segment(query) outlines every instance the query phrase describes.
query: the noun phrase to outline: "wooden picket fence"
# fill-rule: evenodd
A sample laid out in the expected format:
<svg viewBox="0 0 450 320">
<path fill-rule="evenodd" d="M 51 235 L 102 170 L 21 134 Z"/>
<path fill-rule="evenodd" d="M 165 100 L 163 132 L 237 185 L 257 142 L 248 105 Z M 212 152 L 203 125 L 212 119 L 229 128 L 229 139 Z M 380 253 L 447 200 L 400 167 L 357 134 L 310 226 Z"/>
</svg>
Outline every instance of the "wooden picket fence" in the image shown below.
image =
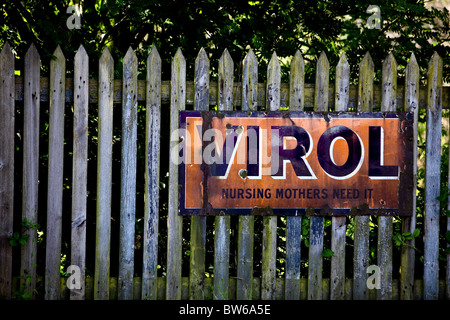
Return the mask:
<svg viewBox="0 0 450 320">
<path fill-rule="evenodd" d="M 350 85 L 350 66 L 343 52 L 336 68 L 335 84 L 329 83 L 329 62 L 324 52 L 317 60 L 315 85 L 304 83 L 304 60 L 298 50 L 292 59 L 289 84 L 281 83 L 280 64 L 275 52 L 268 64 L 266 84 L 258 83 L 258 61 L 250 49 L 242 63 L 242 79 L 235 83 L 233 60 L 226 49 L 218 62 L 218 83 L 209 83 L 210 63 L 206 52 L 201 49 L 195 62 L 195 81 L 186 81 L 186 62 L 181 50 L 176 51 L 171 67 L 171 81 L 161 81 L 161 60 L 155 46 L 148 57 L 146 82 L 137 78 L 137 58 L 131 47 L 123 59 L 123 80 L 114 79 L 114 61 L 106 47 L 99 61 L 98 81 L 89 78 L 89 58 L 82 45 L 74 57 L 73 78 L 66 78 L 65 58 L 59 46 L 50 65 L 50 78 L 40 77 L 40 56 L 33 44 L 26 54 L 23 76 L 15 76 L 14 57 L 9 45 L 4 44 L 0 57 L 0 299 L 11 299 L 13 290 L 22 282 L 32 294 L 38 280 L 45 283 L 45 299 L 359 299 L 450 299 L 450 257 L 447 253 L 446 279 L 439 279 L 438 260 L 439 235 L 450 229 L 450 219 L 445 230 L 439 230 L 439 214 L 442 108 L 450 108 L 450 88 L 442 85 L 443 60 L 435 53 L 429 61 L 426 86 L 420 86 L 419 68 L 413 53 L 406 68 L 404 86 L 397 86 L 397 62 L 391 53 L 383 63 L 381 85 L 374 85 L 374 64 L 368 52 L 360 62 L 358 85 Z M 423 276 L 414 271 L 416 258 L 413 239 L 401 248 L 400 279 L 393 279 L 393 217 L 378 216 L 377 263 L 381 271 L 381 289 L 369 290 L 367 286 L 369 251 L 369 216 L 355 216 L 354 221 L 353 265 L 345 265 L 346 217 L 332 217 L 331 236 L 331 274 L 323 274 L 324 217 L 310 216 L 309 252 L 301 252 L 301 216 L 286 216 L 286 258 L 284 279 L 276 276 L 277 216 L 263 216 L 261 277 L 253 277 L 255 216 L 215 216 L 214 225 L 214 266 L 213 277 L 205 278 L 206 216 L 192 216 L 190 224 L 190 265 L 188 277 L 182 277 L 181 266 L 183 231 L 183 217 L 178 215 L 178 165 L 169 163 L 167 258 L 167 272 L 165 277 L 157 277 L 159 213 L 160 152 L 168 152 L 167 146 L 160 145 L 160 133 L 178 129 L 180 111 L 187 105 L 193 105 L 194 110 L 207 110 L 216 105 L 219 110 L 277 110 L 287 107 L 291 110 L 338 111 L 371 111 L 375 108 L 385 111 L 405 110 L 415 113 L 415 147 L 417 159 L 418 108 L 427 109 L 425 192 Z M 31 227 L 24 230 L 24 234 L 29 236 L 21 247 L 21 278 L 13 277 L 11 237 L 13 233 L 13 216 L 20 215 L 32 224 L 46 214 L 47 227 L 44 233 L 46 241 L 45 274 L 36 275 L 36 229 Z M 120 234 L 111 235 L 111 208 L 113 109 L 115 103 L 122 105 Z M 39 113 L 41 101 L 49 101 L 49 124 L 47 212 L 38 212 Z M 63 210 L 71 212 L 70 264 L 80 268 L 81 288 L 68 290 L 60 272 Z M 143 252 L 142 277 L 134 277 L 134 253 L 137 179 L 145 179 L 145 199 Z M 97 177 L 87 175 L 88 117 L 90 103 L 98 103 L 98 124 Z M 23 173 L 22 190 L 14 178 L 15 101 L 23 101 Z M 86 188 L 88 179 L 97 179 L 95 244 L 86 244 Z M 137 107 L 140 102 L 146 106 L 145 145 L 145 177 L 136 176 Z M 64 103 L 73 103 L 73 141 L 73 163 L 64 163 Z M 237 277 L 229 276 L 231 219 L 237 219 Z M 72 165 L 72 208 L 62 208 L 63 167 Z M 110 276 L 110 253 L 112 236 L 120 238 L 118 278 Z M 93 277 L 85 277 L 86 245 L 95 245 L 95 272 Z M 411 204 L 412 217 L 403 219 L 403 232 L 413 233 L 416 228 L 416 202 Z M 161 105 L 170 107 L 170 128 L 161 128 Z M 22 213 L 14 212 L 14 193 L 22 193 Z M 300 260 L 308 255 L 308 274 L 300 274 Z M 353 279 L 347 279 L 344 270 L 353 268 Z M 170 141 L 171 150 L 179 141 Z"/>
</svg>

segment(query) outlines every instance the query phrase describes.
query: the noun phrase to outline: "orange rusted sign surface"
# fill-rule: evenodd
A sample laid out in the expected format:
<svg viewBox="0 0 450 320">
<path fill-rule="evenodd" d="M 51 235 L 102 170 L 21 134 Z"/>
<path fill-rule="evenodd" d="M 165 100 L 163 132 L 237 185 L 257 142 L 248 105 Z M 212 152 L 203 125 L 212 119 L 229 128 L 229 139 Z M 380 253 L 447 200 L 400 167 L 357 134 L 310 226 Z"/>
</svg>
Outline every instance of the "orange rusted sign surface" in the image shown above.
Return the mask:
<svg viewBox="0 0 450 320">
<path fill-rule="evenodd" d="M 330 113 L 326 114 L 306 112 L 210 112 L 181 111 L 179 141 L 170 159 L 179 163 L 180 203 L 180 214 L 271 214 L 296 215 L 308 212 L 325 215 L 360 214 L 376 214 L 411 215 L 410 204 L 413 193 L 412 167 L 413 119 L 410 113 Z"/>
</svg>

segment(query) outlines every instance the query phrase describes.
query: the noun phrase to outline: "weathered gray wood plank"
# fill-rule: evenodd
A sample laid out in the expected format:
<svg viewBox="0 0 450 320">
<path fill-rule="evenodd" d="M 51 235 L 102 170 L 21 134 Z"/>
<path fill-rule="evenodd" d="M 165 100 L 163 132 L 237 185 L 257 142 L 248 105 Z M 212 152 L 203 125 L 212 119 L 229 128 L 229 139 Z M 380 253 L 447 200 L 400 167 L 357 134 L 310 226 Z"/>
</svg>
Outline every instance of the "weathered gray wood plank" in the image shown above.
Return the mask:
<svg viewBox="0 0 450 320">
<path fill-rule="evenodd" d="M 332 222 L 331 249 L 334 253 L 331 259 L 330 293 L 330 299 L 335 300 L 343 300 L 345 296 L 345 260 L 346 226 L 346 217 L 332 217 Z M 336 67 L 335 92 L 335 111 L 348 111 L 349 91 L 349 79 L 350 67 L 346 57 L 345 53 L 342 53 L 339 61 Z"/>
<path fill-rule="evenodd" d="M 183 219 L 178 213 L 179 198 L 178 177 L 178 165 L 170 160 L 169 167 L 169 192 L 168 215 L 168 233 L 167 256 L 167 274 L 166 297 L 170 300 L 177 300 L 181 299 L 181 268 L 180 264 L 182 256 L 181 254 L 182 242 L 182 227 Z M 179 111 L 185 109 L 186 93 L 186 62 L 181 50 L 182 49 L 178 49 L 172 62 L 170 116 L 170 132 L 177 130 L 179 126 Z M 170 152 L 178 152 L 178 139 L 170 141 Z"/>
<path fill-rule="evenodd" d="M 288 300 L 298 300 L 300 297 L 300 277 L 301 255 L 301 234 L 302 216 L 288 216 L 286 219 L 286 266 L 285 299 Z M 296 111 L 304 111 L 304 60 L 298 49 L 291 62 L 290 75 L 290 84 L 289 110 Z"/>
<path fill-rule="evenodd" d="M 244 300 L 244 299 L 249 300 L 253 298 L 253 284 L 252 280 L 253 276 L 253 250 L 254 228 L 254 216 L 240 216 L 238 224 L 237 272 L 237 299 Z M 257 76 L 258 74 L 258 62 L 251 48 L 242 62 L 243 67 L 242 90 L 242 110 L 247 111 L 252 110 L 256 110 L 256 106 L 255 101 L 258 90 Z"/>
<path fill-rule="evenodd" d="M 230 216 L 217 216 L 215 219 L 215 235 L 214 274 L 214 293 L 213 298 L 217 300 L 224 300 L 228 299 L 229 294 L 229 262 L 230 240 Z M 233 83 L 234 63 L 227 49 L 225 49 L 219 61 L 218 72 L 218 81 L 219 85 L 218 92 L 218 110 L 231 111 L 233 110 Z"/>
<path fill-rule="evenodd" d="M 354 271 L 353 284 L 353 300 L 368 300 L 367 275 L 366 271 L 369 263 L 369 228 L 370 216 L 355 216 L 354 235 L 354 246 L 353 267 Z M 358 99 L 358 111 L 370 112 L 373 108 L 373 89 L 374 65 L 370 54 L 367 52 L 364 57 L 359 66 Z"/>
<path fill-rule="evenodd" d="M 263 216 L 263 239 L 262 262 L 261 291 L 261 298 L 264 300 L 275 300 L 276 276 L 276 263 L 277 241 L 277 216 Z M 266 105 L 267 111 L 276 111 L 280 109 L 280 95 L 281 73 L 281 68 L 276 53 L 274 52 L 267 68 L 267 100 Z"/>
<path fill-rule="evenodd" d="M 32 224 L 37 225 L 38 211 L 39 147 L 40 90 L 39 91 L 40 79 L 40 59 L 39 54 L 34 44 L 32 44 L 26 54 L 24 71 L 25 75 L 24 106 L 23 154 L 23 173 L 22 208 L 22 223 Z M 35 295 L 34 291 L 36 284 L 36 273 L 37 233 L 36 228 L 27 228 L 23 227 L 23 235 L 29 235 L 26 246 L 22 246 L 21 267 L 21 271 L 22 281 L 25 286 L 25 292 L 30 293 L 33 299 Z"/>
<path fill-rule="evenodd" d="M 424 300 L 433 300 L 438 299 L 439 287 L 439 221 L 440 203 L 438 199 L 440 192 L 440 167 L 441 149 L 442 105 L 441 101 L 442 95 L 442 79 L 443 65 L 442 58 L 436 53 L 434 53 L 428 65 L 427 84 L 428 91 L 427 100 L 427 119 L 425 179 L 425 210 L 424 223 L 425 227 L 424 242 Z"/>
<path fill-rule="evenodd" d="M 206 215 L 195 215 L 191 217 L 190 252 L 189 290 L 189 299 L 204 300 L 205 261 L 206 229 Z M 207 111 L 209 110 L 208 98 L 209 90 L 209 75 L 210 63 L 205 50 L 201 48 L 195 61 L 195 69 L 194 88 L 195 92 L 194 101 L 194 110 Z"/>
<path fill-rule="evenodd" d="M 57 58 L 50 61 L 50 93 L 49 116 L 49 139 L 48 172 L 47 207 L 46 257 L 45 282 L 45 300 L 55 300 L 59 298 L 60 280 L 61 250 L 62 224 L 63 200 L 62 202 L 63 192 L 64 134 L 64 116 L 65 102 L 64 98 L 65 80 L 65 57 L 59 45 L 53 54 Z"/>
<path fill-rule="evenodd" d="M 87 171 L 88 149 L 88 118 L 89 96 L 89 58 L 82 44 L 76 53 L 74 61 L 74 108 L 73 137 L 72 189 L 72 210 L 71 233 L 71 264 L 80 267 L 80 288 L 70 290 L 70 299 L 75 300 L 85 300 L 85 277 L 86 255 L 86 229 L 87 207 Z"/>
<path fill-rule="evenodd" d="M 304 75 L 304 60 L 299 50 L 297 50 L 291 62 L 290 71 L 289 94 L 289 106 L 290 110 L 296 111 L 300 111 L 304 109 L 305 100 Z"/>
<path fill-rule="evenodd" d="M 322 281 L 323 277 L 322 273 L 323 269 L 323 228 L 324 218 L 317 216 L 311 216 L 310 219 L 309 252 L 308 273 L 308 300 L 322 300 L 323 298 Z"/>
<path fill-rule="evenodd" d="M 145 144 L 146 148 L 145 157 L 145 201 L 143 246 L 143 265 L 142 288 L 141 298 L 146 299 L 157 300 L 157 285 L 158 243 L 159 198 L 160 164 L 160 146 L 161 124 L 161 69 L 162 65 L 160 55 L 154 45 L 147 59 L 147 75 L 146 98 L 146 139 Z"/>
<path fill-rule="evenodd" d="M 314 103 L 314 111 L 324 112 L 328 111 L 328 106 L 329 98 L 328 94 L 329 90 L 329 62 L 324 51 L 320 55 L 316 65 L 316 78 L 315 82 Z"/>
<path fill-rule="evenodd" d="M 301 245 L 301 234 L 302 216 L 288 216 L 286 224 L 286 269 L 285 292 L 285 300 L 298 300 L 300 297 L 300 291 Z"/>
<path fill-rule="evenodd" d="M 332 217 L 332 228 L 331 249 L 334 253 L 331 259 L 330 293 L 330 300 L 344 300 L 345 296 L 345 260 L 346 226 L 346 217 Z"/>
<path fill-rule="evenodd" d="M 411 207 L 412 216 L 403 218 L 402 229 L 402 233 L 410 232 L 412 235 L 416 227 L 416 202 L 417 180 L 417 150 L 418 128 L 419 94 L 419 67 L 413 53 L 411 56 L 405 71 L 404 111 L 413 112 L 414 116 L 413 133 L 413 177 L 414 181 L 412 202 Z M 405 300 L 412 300 L 414 297 L 414 286 L 415 252 L 414 248 L 415 242 L 414 238 L 406 241 L 406 245 L 402 246 L 401 252 L 400 299 Z"/>
<path fill-rule="evenodd" d="M 121 191 L 120 214 L 120 230 L 119 255 L 118 298 L 122 300 L 133 300 L 134 253 L 135 231 L 136 201 L 136 177 L 137 155 L 137 63 L 138 65 L 137 57 L 130 46 L 123 60 L 123 95 L 122 106 L 121 171 Z"/>
<path fill-rule="evenodd" d="M 114 62 L 109 50 L 105 47 L 99 61 L 99 83 L 98 128 L 98 144 L 97 167 L 97 197 L 96 208 L 97 212 L 96 221 L 96 239 L 95 260 L 94 283 L 94 299 L 99 300 L 109 300 L 109 294 L 110 256 L 111 222 L 111 201 L 112 179 L 112 145 L 113 123 L 113 90 Z"/>
<path fill-rule="evenodd" d="M 322 252 L 323 254 L 323 217 L 319 217 L 311 216 L 310 228 L 308 276 L 308 300 L 322 300 L 323 296 L 322 287 L 320 284 L 322 283 L 323 261 Z M 314 102 L 314 111 L 319 112 L 324 112 L 328 111 L 328 99 L 329 75 L 329 62 L 324 52 L 322 52 L 317 62 L 316 67 L 315 95 Z"/>
<path fill-rule="evenodd" d="M 382 300 L 392 300 L 392 274 L 393 270 L 392 261 L 393 245 L 392 241 L 393 233 L 393 217 L 384 217 L 380 216 L 378 219 L 378 226 L 377 263 L 380 268 L 381 276 L 380 288 L 377 292 L 377 299 Z M 383 63 L 382 70 L 382 98 L 381 111 L 388 112 L 395 112 L 397 107 L 396 103 L 397 85 L 397 63 L 391 52 Z"/>
<path fill-rule="evenodd" d="M 347 58 L 344 52 L 343 52 L 340 57 L 339 61 L 336 67 L 335 90 L 335 111 L 348 111 L 348 106 L 350 91 L 350 66 L 348 62 Z"/>
<path fill-rule="evenodd" d="M 244 106 L 250 110 L 257 110 L 258 100 L 257 101 L 258 85 L 258 66 L 256 57 L 251 49 L 250 49 L 247 54 L 243 61 L 242 76 L 242 107 L 244 110 Z"/>
<path fill-rule="evenodd" d="M 9 242 L 9 237 L 13 235 L 14 195 L 14 157 L 15 123 L 15 108 L 14 93 L 15 89 L 14 64 L 14 56 L 10 46 L 6 41 L 0 54 L 0 83 L 3 83 L 0 87 L 0 169 L 0 266 L 0 300 L 7 300 L 11 299 L 12 274 L 12 247 Z"/>
</svg>

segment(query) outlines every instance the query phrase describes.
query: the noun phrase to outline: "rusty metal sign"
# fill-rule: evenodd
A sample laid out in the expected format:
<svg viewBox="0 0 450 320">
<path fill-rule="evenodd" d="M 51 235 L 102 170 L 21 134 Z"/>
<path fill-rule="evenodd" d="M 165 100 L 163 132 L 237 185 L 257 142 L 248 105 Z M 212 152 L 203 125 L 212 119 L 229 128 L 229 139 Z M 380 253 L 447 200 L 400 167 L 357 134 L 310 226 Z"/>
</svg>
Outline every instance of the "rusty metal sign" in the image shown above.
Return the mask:
<svg viewBox="0 0 450 320">
<path fill-rule="evenodd" d="M 413 146 L 413 115 L 409 113 L 325 113 L 303 112 L 254 112 L 180 111 L 180 132 L 172 135 L 172 141 L 179 141 L 171 152 L 171 161 L 176 161 L 179 165 L 180 214 L 222 215 L 231 214 L 298 215 L 304 214 L 333 215 L 363 214 L 408 216 L 412 214 L 413 180 L 412 166 Z"/>
</svg>

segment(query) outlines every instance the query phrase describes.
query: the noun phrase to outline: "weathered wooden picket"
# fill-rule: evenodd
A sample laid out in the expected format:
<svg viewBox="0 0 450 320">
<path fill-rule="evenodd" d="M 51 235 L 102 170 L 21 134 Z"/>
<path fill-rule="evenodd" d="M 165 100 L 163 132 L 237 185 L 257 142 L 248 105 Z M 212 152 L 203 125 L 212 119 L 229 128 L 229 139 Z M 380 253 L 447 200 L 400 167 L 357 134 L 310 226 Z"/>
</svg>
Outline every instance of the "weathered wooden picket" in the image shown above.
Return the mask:
<svg viewBox="0 0 450 320">
<path fill-rule="evenodd" d="M 31 293 L 36 286 L 36 227 L 25 228 L 29 236 L 21 252 L 21 279 L 13 278 L 12 261 L 13 251 L 8 239 L 13 233 L 13 216 L 21 214 L 32 226 L 39 216 L 46 215 L 46 268 L 41 280 L 45 285 L 45 299 L 316 299 L 450 299 L 450 257 L 447 253 L 446 279 L 438 279 L 439 235 L 450 229 L 450 218 L 447 223 L 447 230 L 439 230 L 440 210 L 440 177 L 442 108 L 450 108 L 450 87 L 444 87 L 442 81 L 443 61 L 436 53 L 430 58 L 426 86 L 420 86 L 419 68 L 413 53 L 406 68 L 404 86 L 397 86 L 397 62 L 391 53 L 382 64 L 382 85 L 374 85 L 374 64 L 368 52 L 360 62 L 358 85 L 350 85 L 350 66 L 343 52 L 336 68 L 335 84 L 329 84 L 329 62 L 324 52 L 317 60 L 315 85 L 305 84 L 304 77 L 305 63 L 298 50 L 291 60 L 290 83 L 281 83 L 280 63 L 275 52 L 268 64 L 266 84 L 258 83 L 258 60 L 250 49 L 242 63 L 242 79 L 235 79 L 233 60 L 226 49 L 218 63 L 218 82 L 210 83 L 210 64 L 207 53 L 201 49 L 195 62 L 194 82 L 186 81 L 186 62 L 180 49 L 173 58 L 171 81 L 161 81 L 161 60 L 155 46 L 147 59 L 146 82 L 137 78 L 137 59 L 131 47 L 123 59 L 123 80 L 114 79 L 114 61 L 106 47 L 99 61 L 98 81 L 89 78 L 89 58 L 82 45 L 74 57 L 73 78 L 66 78 L 65 57 L 58 46 L 50 63 L 50 78 L 40 77 L 40 56 L 33 44 L 26 54 L 23 77 L 15 76 L 14 54 L 6 43 L 0 54 L 0 299 L 11 299 L 14 287 L 23 282 Z M 285 278 L 278 278 L 276 271 L 277 237 L 277 216 L 263 216 L 261 278 L 254 277 L 253 267 L 255 216 L 239 216 L 235 235 L 237 239 L 237 277 L 229 277 L 231 216 L 215 216 L 214 224 L 214 278 L 205 278 L 207 216 L 192 216 L 190 223 L 190 265 L 188 277 L 182 277 L 183 218 L 178 215 L 178 166 L 171 161 L 169 167 L 167 258 L 167 275 L 163 278 L 157 276 L 159 213 L 160 152 L 169 152 L 160 145 L 161 130 L 176 131 L 179 123 L 179 113 L 188 103 L 196 110 L 207 110 L 216 105 L 219 110 L 276 110 L 287 107 L 291 110 L 338 111 L 371 111 L 375 108 L 385 111 L 405 110 L 415 113 L 415 158 L 417 158 L 418 108 L 427 109 L 425 192 L 424 265 L 423 279 L 415 271 L 416 256 L 412 239 L 402 247 L 400 279 L 393 279 L 393 217 L 378 216 L 377 264 L 381 271 L 381 289 L 369 290 L 367 286 L 369 259 L 369 216 L 354 216 L 354 235 L 353 265 L 345 265 L 346 217 L 333 217 L 331 229 L 331 274 L 323 274 L 324 217 L 310 216 L 309 252 L 301 252 L 301 236 L 302 216 L 286 216 L 286 247 Z M 60 274 L 62 225 L 62 208 L 63 166 L 72 166 L 71 251 L 70 264 L 80 268 L 81 287 L 69 290 Z M 120 235 L 111 235 L 113 106 L 116 102 L 122 105 Z M 38 212 L 39 110 L 41 101 L 49 101 L 49 130 L 47 212 Z M 137 179 L 145 179 L 145 202 L 143 242 L 143 265 L 136 267 L 134 253 Z M 23 176 L 22 189 L 17 188 L 14 178 L 15 101 L 23 101 Z M 88 116 L 90 103 L 98 103 L 98 129 L 97 176 L 87 176 Z M 97 179 L 96 244 L 86 244 L 86 204 L 88 179 Z M 137 109 L 139 102 L 146 105 L 145 140 L 145 177 L 136 176 Z M 64 144 L 64 103 L 73 104 L 73 161 L 63 164 Z M 403 221 L 403 232 L 413 233 L 416 228 L 416 188 L 403 192 L 412 194 L 411 210 L 413 215 Z M 93 278 L 85 276 L 86 245 L 95 245 L 95 270 Z M 120 238 L 119 261 L 110 261 L 111 236 Z M 168 104 L 170 109 L 170 128 L 161 128 L 161 107 Z M 14 193 L 22 193 L 22 214 L 13 210 Z M 301 257 L 308 255 L 308 275 L 300 274 Z M 119 262 L 119 277 L 110 277 L 110 265 Z M 134 277 L 134 268 L 142 268 L 142 277 Z M 347 279 L 345 270 L 353 268 L 353 279 Z M 177 145 L 178 139 L 171 139 L 170 151 Z M 414 161 L 414 176 L 418 170 Z"/>
</svg>

